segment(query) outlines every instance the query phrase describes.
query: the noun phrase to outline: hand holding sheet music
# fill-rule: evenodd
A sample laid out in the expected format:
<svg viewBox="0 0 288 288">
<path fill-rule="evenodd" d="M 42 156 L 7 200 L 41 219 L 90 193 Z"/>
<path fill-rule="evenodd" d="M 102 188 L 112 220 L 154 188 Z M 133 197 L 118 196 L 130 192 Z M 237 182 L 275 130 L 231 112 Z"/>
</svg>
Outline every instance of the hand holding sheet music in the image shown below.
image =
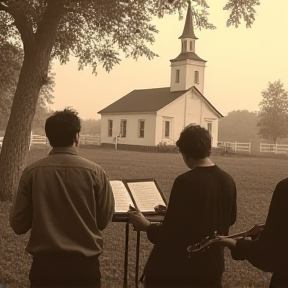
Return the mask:
<svg viewBox="0 0 288 288">
<path fill-rule="evenodd" d="M 131 207 L 128 212 L 128 218 L 129 222 L 133 224 L 133 230 L 136 231 L 146 231 L 151 223 L 150 222 L 140 211 L 132 207 Z"/>
<path fill-rule="evenodd" d="M 127 184 L 135 201 L 138 208 L 141 212 L 146 212 L 150 213 L 155 212 L 155 206 L 160 205 L 166 206 L 166 205 L 157 188 L 154 181 L 146 181 L 144 182 L 128 182 Z"/>
</svg>

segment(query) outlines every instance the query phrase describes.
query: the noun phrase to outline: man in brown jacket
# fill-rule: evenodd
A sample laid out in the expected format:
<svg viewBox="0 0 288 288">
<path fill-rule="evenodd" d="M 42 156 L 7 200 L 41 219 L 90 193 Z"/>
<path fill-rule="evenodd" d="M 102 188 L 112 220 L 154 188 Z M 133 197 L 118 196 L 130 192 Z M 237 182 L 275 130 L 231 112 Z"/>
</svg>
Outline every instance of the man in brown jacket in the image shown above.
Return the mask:
<svg viewBox="0 0 288 288">
<path fill-rule="evenodd" d="M 99 256 L 102 252 L 103 246 L 102 232 L 111 220 L 114 212 L 114 199 L 109 181 L 103 169 L 98 165 L 79 156 L 77 150 L 79 143 L 79 134 L 81 127 L 80 120 L 75 111 L 68 109 L 58 112 L 46 119 L 45 131 L 50 143 L 53 148 L 48 156 L 33 163 L 26 167 L 21 177 L 18 189 L 12 208 L 10 218 L 10 224 L 16 235 L 25 234 L 31 229 L 31 234 L 26 251 L 33 256 L 33 260 L 29 276 L 31 287 L 100 287 L 101 281 L 101 274 L 99 268 Z"/>
</svg>

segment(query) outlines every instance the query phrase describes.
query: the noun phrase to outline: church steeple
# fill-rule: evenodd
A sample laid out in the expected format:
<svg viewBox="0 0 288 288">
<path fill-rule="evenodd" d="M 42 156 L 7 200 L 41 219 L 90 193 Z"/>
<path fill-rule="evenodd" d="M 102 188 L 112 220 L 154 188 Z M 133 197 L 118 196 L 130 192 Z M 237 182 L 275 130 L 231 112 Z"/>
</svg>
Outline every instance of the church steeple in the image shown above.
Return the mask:
<svg viewBox="0 0 288 288">
<path fill-rule="evenodd" d="M 192 87 L 192 86 L 196 86 L 203 95 L 204 87 L 204 70 L 206 61 L 200 58 L 195 52 L 195 42 L 198 38 L 195 36 L 193 24 L 193 16 L 191 4 L 191 0 L 188 0 L 188 7 L 186 16 L 185 23 L 182 35 L 177 39 L 181 39 L 181 53 L 174 59 L 170 60 L 171 64 L 171 79 L 170 88 L 171 92 L 176 91 L 186 90 Z"/>
<path fill-rule="evenodd" d="M 189 0 L 188 2 L 188 6 L 185 23 L 184 29 L 182 35 L 178 38 L 180 39 L 189 38 L 194 39 L 198 39 L 195 35 L 194 31 L 193 22 L 193 17 L 191 5 L 191 1 Z"/>
</svg>

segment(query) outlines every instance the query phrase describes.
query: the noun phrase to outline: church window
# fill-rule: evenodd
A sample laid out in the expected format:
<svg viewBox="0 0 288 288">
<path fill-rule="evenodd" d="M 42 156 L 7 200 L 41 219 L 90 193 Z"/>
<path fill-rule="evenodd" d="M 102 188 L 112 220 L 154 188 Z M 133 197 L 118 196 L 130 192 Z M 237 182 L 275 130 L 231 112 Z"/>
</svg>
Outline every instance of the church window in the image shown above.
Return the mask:
<svg viewBox="0 0 288 288">
<path fill-rule="evenodd" d="M 140 138 L 144 138 L 144 134 L 145 122 L 144 120 L 139 120 L 138 125 L 138 137 Z"/>
<path fill-rule="evenodd" d="M 199 71 L 195 71 L 194 78 L 194 83 L 200 84 L 199 83 Z"/>
<path fill-rule="evenodd" d="M 180 69 L 177 69 L 176 72 L 176 77 L 175 82 L 178 83 L 180 82 Z"/>
<path fill-rule="evenodd" d="M 125 136 L 126 138 L 127 121 L 128 120 L 121 120 L 120 125 L 120 137 L 124 138 Z"/>
<path fill-rule="evenodd" d="M 193 42 L 194 41 L 190 40 L 190 51 L 194 50 L 193 49 Z"/>
<path fill-rule="evenodd" d="M 211 136 L 212 134 L 212 122 L 208 122 L 207 125 L 207 129 Z"/>
<path fill-rule="evenodd" d="M 170 121 L 164 121 L 164 137 L 166 138 L 170 138 Z"/>
<path fill-rule="evenodd" d="M 108 120 L 108 137 L 112 137 L 113 124 L 113 120 Z"/>
</svg>

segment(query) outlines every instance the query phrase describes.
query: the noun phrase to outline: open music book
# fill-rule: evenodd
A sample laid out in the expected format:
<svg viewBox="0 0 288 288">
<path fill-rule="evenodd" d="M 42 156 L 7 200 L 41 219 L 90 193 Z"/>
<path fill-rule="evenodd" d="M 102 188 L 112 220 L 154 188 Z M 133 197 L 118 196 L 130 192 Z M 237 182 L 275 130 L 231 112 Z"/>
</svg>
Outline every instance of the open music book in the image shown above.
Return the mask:
<svg viewBox="0 0 288 288">
<path fill-rule="evenodd" d="M 115 202 L 115 214 L 125 214 L 129 209 L 129 205 L 137 209 L 144 214 L 157 214 L 154 209 L 155 206 L 160 205 L 167 207 L 166 200 L 159 187 L 155 179 L 132 179 L 130 180 L 126 179 L 124 180 L 111 180 L 110 182 L 114 196 Z"/>
</svg>

